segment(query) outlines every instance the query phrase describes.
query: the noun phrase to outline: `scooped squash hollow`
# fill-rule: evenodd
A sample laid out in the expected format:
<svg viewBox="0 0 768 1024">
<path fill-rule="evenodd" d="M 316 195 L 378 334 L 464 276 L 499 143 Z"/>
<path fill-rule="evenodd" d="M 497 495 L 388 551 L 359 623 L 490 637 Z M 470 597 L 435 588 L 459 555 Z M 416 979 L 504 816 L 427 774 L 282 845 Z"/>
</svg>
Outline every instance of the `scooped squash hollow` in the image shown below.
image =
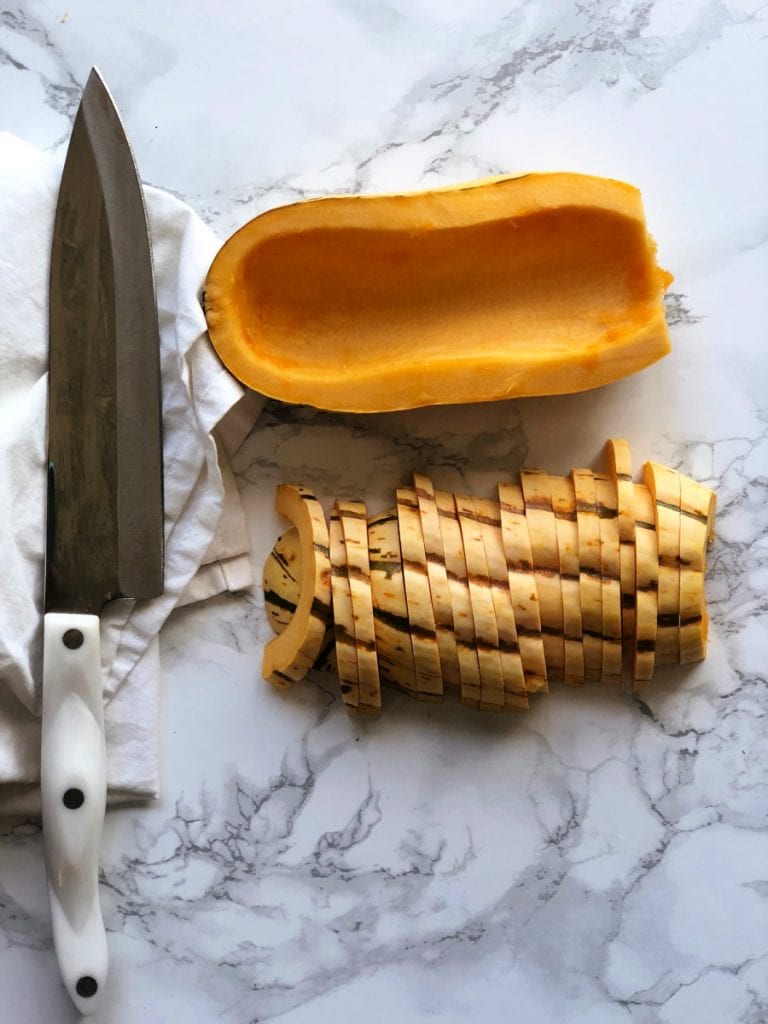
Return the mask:
<svg viewBox="0 0 768 1024">
<path fill-rule="evenodd" d="M 224 364 L 246 385 L 275 399 L 341 411 L 369 412 L 580 391 L 604 385 L 646 367 L 669 352 L 669 338 L 661 297 L 673 278 L 656 265 L 655 244 L 647 232 L 640 191 L 621 181 L 568 173 L 551 173 L 496 178 L 444 189 L 400 195 L 330 197 L 273 209 L 249 222 L 226 242 L 211 265 L 205 288 L 205 309 L 211 339 Z"/>
</svg>

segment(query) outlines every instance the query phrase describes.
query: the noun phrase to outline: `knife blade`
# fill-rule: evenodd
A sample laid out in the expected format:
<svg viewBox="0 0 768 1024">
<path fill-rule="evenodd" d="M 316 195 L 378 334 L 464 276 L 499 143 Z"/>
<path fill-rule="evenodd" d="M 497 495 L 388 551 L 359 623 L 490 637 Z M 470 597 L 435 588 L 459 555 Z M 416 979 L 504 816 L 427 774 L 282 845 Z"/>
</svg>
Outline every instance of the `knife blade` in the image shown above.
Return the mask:
<svg viewBox="0 0 768 1024">
<path fill-rule="evenodd" d="M 106 768 L 99 616 L 110 601 L 120 596 L 148 600 L 163 590 L 163 478 L 158 320 L 147 218 L 139 176 L 117 110 L 98 71 L 93 68 L 82 95 L 64 163 L 55 216 L 50 265 L 47 524 L 43 634 L 41 786 L 44 844 L 54 944 L 64 985 L 81 1014 L 95 1011 L 107 976 L 108 952 L 98 890 L 98 863 L 106 800 Z"/>
</svg>

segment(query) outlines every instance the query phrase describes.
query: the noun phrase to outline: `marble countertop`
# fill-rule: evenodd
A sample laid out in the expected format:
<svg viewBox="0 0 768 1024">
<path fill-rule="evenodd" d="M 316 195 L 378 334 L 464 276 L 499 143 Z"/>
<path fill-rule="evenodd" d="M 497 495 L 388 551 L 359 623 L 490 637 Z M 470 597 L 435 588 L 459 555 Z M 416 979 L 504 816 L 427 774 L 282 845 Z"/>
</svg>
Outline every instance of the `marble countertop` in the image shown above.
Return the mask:
<svg viewBox="0 0 768 1024">
<path fill-rule="evenodd" d="M 335 0 L 284 3 L 74 2 L 68 6 L 28 0 L 0 11 L 0 127 L 48 151 L 64 146 L 89 67 L 98 65 L 118 103 L 144 179 L 187 200 L 222 239 L 258 212 L 298 197 L 444 184 L 491 173 L 565 168 L 621 178 L 640 186 L 661 263 L 676 275 L 667 304 L 674 352 L 639 375 L 589 394 L 365 417 L 326 414 L 269 402 L 234 463 L 248 513 L 258 566 L 278 534 L 273 487 L 284 478 L 307 484 L 325 498 L 363 495 L 383 507 L 417 467 L 444 485 L 490 496 L 493 483 L 527 463 L 558 473 L 597 461 L 607 436 L 626 436 L 638 464 L 655 457 L 717 488 L 720 510 L 709 576 L 710 654 L 703 664 L 664 671 L 636 697 L 625 688 L 555 686 L 523 716 L 492 716 L 389 694 L 379 721 L 349 720 L 331 679 L 277 693 L 260 680 L 261 651 L 270 634 L 259 593 L 223 598 L 175 614 L 161 634 L 165 692 L 163 797 L 156 805 L 109 812 L 102 857 L 102 895 L 113 962 L 103 1021 L 125 1024 L 388 1021 L 536 1021 L 540 1024 L 760 1024 L 768 1019 L 768 877 L 765 600 L 768 465 L 766 223 L 768 53 L 765 8 L 753 0 L 610 2 Z M 0 824 L 0 987 L 4 1019 L 60 1024 L 77 1019 L 60 983 L 51 944 L 38 824 Z"/>
</svg>

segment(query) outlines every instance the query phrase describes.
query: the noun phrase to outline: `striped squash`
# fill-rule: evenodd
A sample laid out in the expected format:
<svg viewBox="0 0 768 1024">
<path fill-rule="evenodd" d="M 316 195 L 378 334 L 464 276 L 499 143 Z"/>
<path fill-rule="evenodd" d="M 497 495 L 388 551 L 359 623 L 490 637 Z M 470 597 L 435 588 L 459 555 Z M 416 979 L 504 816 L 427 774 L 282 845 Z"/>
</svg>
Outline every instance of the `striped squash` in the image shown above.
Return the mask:
<svg viewBox="0 0 768 1024">
<path fill-rule="evenodd" d="M 525 710 L 531 693 L 546 691 L 549 679 L 619 683 L 625 665 L 635 687 L 651 679 L 658 664 L 697 661 L 706 655 L 708 621 L 705 600 L 706 553 L 714 537 L 715 495 L 709 488 L 658 463 L 645 463 L 642 483 L 633 482 L 627 442 L 611 438 L 606 447 L 606 473 L 574 468 L 568 477 L 551 476 L 540 470 L 522 470 L 520 483 L 499 483 L 497 500 L 440 491 L 424 473 L 414 474 L 414 486 L 397 489 L 395 507 L 370 517 L 363 502 L 336 501 L 328 525 L 319 501 L 307 488 L 279 487 L 276 507 L 296 526 L 280 536 L 263 569 L 266 615 L 278 636 L 265 647 L 264 677 L 281 686 L 329 664 L 327 636 L 333 630 L 337 674 L 349 713 L 379 711 L 381 681 L 420 700 L 440 701 L 445 691 L 457 693 L 465 705 L 482 710 Z"/>
</svg>

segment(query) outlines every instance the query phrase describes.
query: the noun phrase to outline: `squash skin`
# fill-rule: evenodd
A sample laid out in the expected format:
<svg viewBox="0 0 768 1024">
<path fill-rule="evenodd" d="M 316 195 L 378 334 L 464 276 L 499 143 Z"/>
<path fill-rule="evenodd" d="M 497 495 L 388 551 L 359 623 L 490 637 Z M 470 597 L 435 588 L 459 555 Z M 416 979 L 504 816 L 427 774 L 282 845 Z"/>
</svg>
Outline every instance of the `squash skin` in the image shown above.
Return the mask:
<svg viewBox="0 0 768 1024">
<path fill-rule="evenodd" d="M 249 222 L 225 243 L 208 271 L 204 303 L 211 340 L 224 364 L 245 385 L 275 399 L 344 412 L 380 412 L 428 406 L 576 392 L 602 386 L 649 366 L 671 350 L 661 297 L 673 278 L 656 265 L 655 244 L 647 232 L 640 193 L 631 184 L 568 172 L 487 179 L 462 186 L 400 195 L 322 198 L 273 209 Z"/>
</svg>

